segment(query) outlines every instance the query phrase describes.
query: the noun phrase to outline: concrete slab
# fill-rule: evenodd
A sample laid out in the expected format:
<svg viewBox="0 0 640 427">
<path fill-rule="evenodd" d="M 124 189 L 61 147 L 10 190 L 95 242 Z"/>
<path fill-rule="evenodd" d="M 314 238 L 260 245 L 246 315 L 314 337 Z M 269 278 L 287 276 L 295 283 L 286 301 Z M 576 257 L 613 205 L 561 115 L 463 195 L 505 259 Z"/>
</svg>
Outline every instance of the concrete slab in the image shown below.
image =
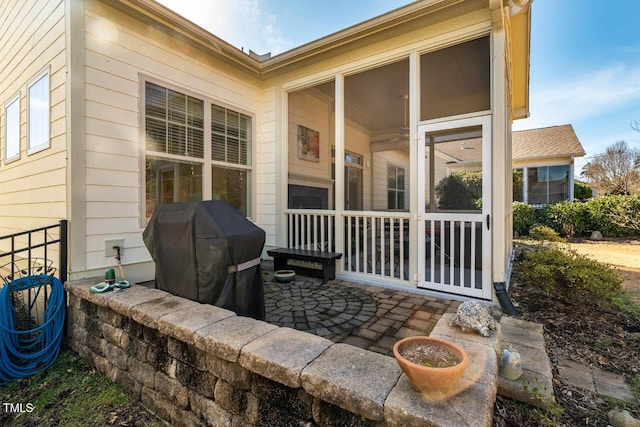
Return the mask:
<svg viewBox="0 0 640 427">
<path fill-rule="evenodd" d="M 597 369 L 592 369 L 593 378 L 595 386 L 596 392 L 601 395 L 609 397 L 632 404 L 638 404 L 638 401 L 631 389 L 627 384 L 624 376 L 609 372 Z"/>
<path fill-rule="evenodd" d="M 512 343 L 519 351 L 519 347 L 528 347 L 536 349 L 545 350 L 543 334 L 543 328 L 541 324 L 525 321 L 506 316 L 503 316 L 500 323 L 502 327 L 502 339 L 503 343 Z"/>
<path fill-rule="evenodd" d="M 522 376 L 516 380 L 509 380 L 502 377 L 498 377 L 498 394 L 537 407 L 546 408 L 552 405 L 555 401 L 552 378 L 552 366 L 545 349 L 542 325 L 506 316 L 501 318 L 502 342 L 500 356 L 503 349 L 510 345 L 520 353 L 523 371 Z M 571 374 L 577 375 L 580 373 L 571 371 Z"/>
<path fill-rule="evenodd" d="M 521 377 L 517 380 L 509 380 L 499 376 L 498 379 L 498 394 L 502 396 L 540 408 L 549 408 L 555 401 L 552 378 L 524 369 Z"/>
<path fill-rule="evenodd" d="M 590 369 L 570 360 L 561 360 L 558 365 L 558 377 L 562 380 L 577 387 L 585 389 L 590 391 L 595 392 L 595 386 Z"/>
</svg>

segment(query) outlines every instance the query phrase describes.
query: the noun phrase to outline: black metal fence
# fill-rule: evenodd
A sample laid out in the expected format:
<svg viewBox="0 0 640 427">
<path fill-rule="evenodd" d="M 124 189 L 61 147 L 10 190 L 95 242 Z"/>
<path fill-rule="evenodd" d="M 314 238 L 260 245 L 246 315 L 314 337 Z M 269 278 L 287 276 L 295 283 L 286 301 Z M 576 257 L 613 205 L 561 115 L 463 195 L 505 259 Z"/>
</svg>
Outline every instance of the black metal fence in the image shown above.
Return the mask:
<svg viewBox="0 0 640 427">
<path fill-rule="evenodd" d="M 39 274 L 55 275 L 64 283 L 67 279 L 68 233 L 68 220 L 62 220 L 57 224 L 43 227 L 16 233 L 0 237 L 0 278 L 6 283 L 21 277 Z M 56 247 L 58 254 L 57 264 L 50 257 L 55 254 Z"/>
</svg>

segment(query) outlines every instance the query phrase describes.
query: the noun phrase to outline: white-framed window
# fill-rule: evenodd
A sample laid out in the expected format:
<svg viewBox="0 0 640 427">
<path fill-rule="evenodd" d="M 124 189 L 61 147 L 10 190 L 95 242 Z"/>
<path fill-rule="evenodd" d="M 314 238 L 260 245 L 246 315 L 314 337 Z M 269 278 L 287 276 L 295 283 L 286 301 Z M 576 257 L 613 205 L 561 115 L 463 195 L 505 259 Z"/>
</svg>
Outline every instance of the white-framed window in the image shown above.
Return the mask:
<svg viewBox="0 0 640 427">
<path fill-rule="evenodd" d="M 144 100 L 143 117 L 145 140 L 145 215 L 147 222 L 158 204 L 164 203 L 221 199 L 227 200 L 246 216 L 250 216 L 251 187 L 252 117 L 248 115 L 220 105 L 206 98 L 146 80 L 144 87 Z"/>
<path fill-rule="evenodd" d="M 534 204 L 541 205 L 569 200 L 569 186 L 570 182 L 569 175 L 571 170 L 570 165 L 559 165 L 555 166 L 551 166 L 531 167 L 527 168 L 527 187 L 528 196 L 527 200 L 529 204 Z"/>
<path fill-rule="evenodd" d="M 387 167 L 387 208 L 391 210 L 405 210 L 405 171 L 403 167 L 388 162 Z"/>
<path fill-rule="evenodd" d="M 345 151 L 344 166 L 344 206 L 346 210 L 363 210 L 363 156 L 354 152 Z M 331 166 L 331 179 L 335 180 L 335 147 L 332 145 L 331 152 L 332 163 Z"/>
<path fill-rule="evenodd" d="M 20 154 L 20 96 L 18 93 L 5 104 L 5 125 L 4 129 L 5 149 L 5 162 L 7 162 L 18 159 Z"/>
<path fill-rule="evenodd" d="M 27 92 L 27 122 L 28 124 L 27 141 L 28 155 L 50 147 L 50 76 L 48 68 L 46 71 L 39 75 L 28 85 Z"/>
</svg>

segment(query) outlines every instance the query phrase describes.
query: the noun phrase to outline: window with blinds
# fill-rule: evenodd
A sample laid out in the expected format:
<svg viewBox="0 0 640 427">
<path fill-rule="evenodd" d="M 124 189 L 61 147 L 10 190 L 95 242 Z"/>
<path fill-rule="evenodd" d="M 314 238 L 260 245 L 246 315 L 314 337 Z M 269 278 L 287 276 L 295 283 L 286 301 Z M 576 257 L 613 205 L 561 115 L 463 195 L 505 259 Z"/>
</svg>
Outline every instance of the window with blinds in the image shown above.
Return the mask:
<svg viewBox="0 0 640 427">
<path fill-rule="evenodd" d="M 212 160 L 241 165 L 251 165 L 251 160 L 250 156 L 251 148 L 251 117 L 220 106 L 211 105 L 211 130 Z"/>
<path fill-rule="evenodd" d="M 146 199 L 140 216 L 148 221 L 158 204 L 217 199 L 227 200 L 247 216 L 250 216 L 251 184 L 252 117 L 215 104 L 205 97 L 197 98 L 188 94 L 147 81 L 145 87 L 143 116 L 141 120 L 145 125 L 145 165 L 144 186 Z M 212 116 L 205 121 L 205 111 Z"/>
<path fill-rule="evenodd" d="M 146 137 L 146 150 L 188 157 L 204 158 L 204 101 L 146 81 L 145 92 L 145 115 Z"/>
</svg>

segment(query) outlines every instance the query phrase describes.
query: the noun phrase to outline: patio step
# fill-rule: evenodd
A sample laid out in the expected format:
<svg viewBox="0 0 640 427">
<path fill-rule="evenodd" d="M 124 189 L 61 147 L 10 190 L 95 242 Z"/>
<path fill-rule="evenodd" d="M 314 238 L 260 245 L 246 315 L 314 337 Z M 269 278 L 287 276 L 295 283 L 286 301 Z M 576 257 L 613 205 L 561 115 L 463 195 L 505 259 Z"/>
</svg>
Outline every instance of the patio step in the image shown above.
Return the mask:
<svg viewBox="0 0 640 427">
<path fill-rule="evenodd" d="M 542 325 L 507 316 L 503 316 L 500 322 L 502 333 L 502 345 L 501 352 L 508 345 L 512 345 L 519 353 L 521 357 L 523 372 L 522 376 L 515 381 L 498 376 L 498 394 L 540 408 L 547 408 L 554 404 L 555 400 L 552 379 L 552 366 L 545 349 Z"/>
</svg>

